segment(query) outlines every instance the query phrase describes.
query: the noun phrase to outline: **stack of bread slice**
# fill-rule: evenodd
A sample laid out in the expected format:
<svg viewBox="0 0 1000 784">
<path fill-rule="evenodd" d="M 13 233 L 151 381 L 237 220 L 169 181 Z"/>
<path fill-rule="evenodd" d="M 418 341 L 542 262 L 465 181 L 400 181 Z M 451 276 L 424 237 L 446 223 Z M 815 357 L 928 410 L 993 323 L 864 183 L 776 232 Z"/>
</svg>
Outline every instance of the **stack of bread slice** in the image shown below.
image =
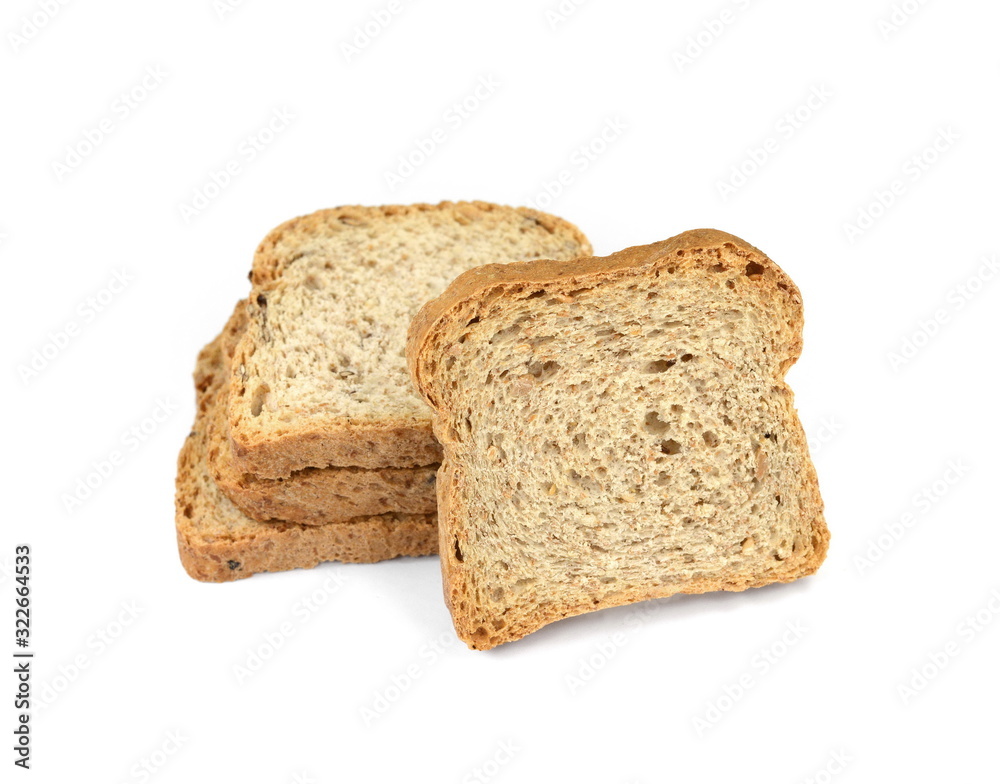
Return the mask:
<svg viewBox="0 0 1000 784">
<path fill-rule="evenodd" d="M 368 208 L 344 206 L 291 220 L 268 234 L 254 256 L 249 297 L 238 303 L 222 332 L 200 352 L 195 371 L 197 406 L 195 424 L 181 451 L 177 473 L 176 522 L 180 558 L 191 577 L 218 583 L 262 572 L 314 566 L 323 561 L 367 562 L 438 552 L 435 479 L 442 451 L 432 432 L 430 407 L 417 395 L 407 372 L 405 349 L 407 328 L 421 305 L 439 295 L 457 275 L 482 265 L 536 259 L 566 260 L 589 255 L 591 245 L 575 226 L 544 213 L 477 202 Z"/>
</svg>

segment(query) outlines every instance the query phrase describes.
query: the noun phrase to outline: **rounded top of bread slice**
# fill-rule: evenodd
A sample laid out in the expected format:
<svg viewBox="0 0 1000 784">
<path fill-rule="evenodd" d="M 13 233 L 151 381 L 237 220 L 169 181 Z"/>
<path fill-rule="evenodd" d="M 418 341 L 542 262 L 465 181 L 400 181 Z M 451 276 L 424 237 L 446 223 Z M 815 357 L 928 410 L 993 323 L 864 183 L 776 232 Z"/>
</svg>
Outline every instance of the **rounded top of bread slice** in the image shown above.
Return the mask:
<svg viewBox="0 0 1000 784">
<path fill-rule="evenodd" d="M 781 321 L 789 331 L 778 341 L 786 346 L 782 373 L 796 361 L 801 350 L 802 302 L 799 289 L 784 271 L 760 250 L 739 237 L 716 229 L 694 229 L 649 245 L 630 247 L 605 257 L 578 258 L 569 263 L 556 259 L 533 260 L 517 263 L 485 265 L 463 273 L 438 297 L 426 303 L 415 316 L 408 331 L 407 356 L 411 375 L 425 400 L 434 407 L 434 368 L 426 365 L 425 360 L 434 354 L 424 349 L 429 342 L 442 340 L 444 329 L 478 317 L 504 295 L 515 291 L 527 299 L 548 294 L 569 298 L 595 280 L 619 278 L 647 266 L 668 276 L 680 276 L 703 270 L 710 271 L 731 287 L 739 287 L 746 296 L 759 300 L 768 308 L 779 308 Z"/>
</svg>

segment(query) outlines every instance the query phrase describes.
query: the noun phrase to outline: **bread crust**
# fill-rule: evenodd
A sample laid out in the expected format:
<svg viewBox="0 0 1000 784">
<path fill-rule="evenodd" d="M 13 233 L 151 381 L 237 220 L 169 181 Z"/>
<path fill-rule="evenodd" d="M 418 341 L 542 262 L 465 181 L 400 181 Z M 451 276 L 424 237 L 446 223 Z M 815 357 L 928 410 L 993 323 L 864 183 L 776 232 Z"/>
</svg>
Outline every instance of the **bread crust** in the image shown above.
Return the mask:
<svg viewBox="0 0 1000 784">
<path fill-rule="evenodd" d="M 304 468 L 337 466 L 374 469 L 389 467 L 420 467 L 439 463 L 443 453 L 433 434 L 429 415 L 368 419 L 322 416 L 267 432 L 254 432 L 244 424 L 237 407 L 231 403 L 229 413 L 230 447 L 236 470 L 263 478 L 282 478 Z M 560 233 L 580 246 L 582 253 L 591 253 L 591 245 L 577 227 L 561 218 L 526 208 L 514 208 L 476 201 L 377 207 L 347 206 L 324 210 L 290 220 L 270 232 L 257 249 L 250 276 L 253 287 L 248 307 L 253 313 L 255 302 L 279 284 L 290 259 L 280 251 L 281 242 L 290 235 L 307 234 L 328 223 L 365 223 L 424 212 L 448 212 L 459 222 L 470 221 L 489 213 L 524 219 L 552 234 Z M 252 348 L 244 338 L 237 347 L 233 370 L 236 388 L 241 383 L 237 376 L 243 355 Z"/>
<path fill-rule="evenodd" d="M 439 543 L 445 596 L 458 635 L 471 649 L 484 650 L 520 638 L 556 620 L 598 609 L 684 593 L 691 594 L 720 590 L 739 591 L 778 582 L 789 582 L 814 573 L 826 557 L 830 535 L 822 513 L 823 505 L 815 472 L 809 459 L 806 439 L 788 395 L 790 439 L 805 456 L 804 494 L 817 515 L 810 521 L 811 547 L 804 557 L 789 558 L 780 569 L 687 580 L 652 587 L 645 585 L 571 603 L 552 603 L 509 608 L 502 618 L 502 629 L 486 628 L 490 619 L 480 616 L 462 552 L 468 545 L 469 512 L 462 501 L 476 489 L 463 487 L 462 459 L 459 438 L 445 426 L 449 378 L 443 361 L 452 338 L 468 323 L 486 318 L 504 307 L 505 297 L 542 287 L 551 295 L 645 272 L 679 273 L 693 265 L 711 265 L 712 249 L 726 248 L 747 261 L 743 272 L 756 285 L 770 288 L 783 307 L 782 342 L 786 350 L 779 363 L 778 383 L 800 354 L 803 319 L 800 291 L 786 274 L 760 250 L 733 235 L 712 229 L 697 229 L 651 245 L 628 248 L 610 256 L 585 258 L 567 262 L 545 260 L 479 267 L 459 276 L 440 297 L 426 304 L 411 323 L 407 343 L 407 364 L 419 393 L 435 412 L 434 427 L 445 452 L 438 478 Z"/>
<path fill-rule="evenodd" d="M 259 522 L 243 514 L 215 485 L 207 464 L 207 425 L 219 388 L 226 381 L 220 336 L 201 351 L 194 375 L 197 392 L 197 411 L 193 428 L 180 451 L 176 478 L 175 523 L 179 555 L 185 569 L 193 579 L 210 582 L 226 582 L 248 577 L 259 572 L 313 567 L 324 561 L 368 563 L 404 556 L 430 555 L 437 551 L 436 515 L 432 514 L 387 514 L 367 516 L 319 525 L 305 525 L 289 522 Z"/>
</svg>

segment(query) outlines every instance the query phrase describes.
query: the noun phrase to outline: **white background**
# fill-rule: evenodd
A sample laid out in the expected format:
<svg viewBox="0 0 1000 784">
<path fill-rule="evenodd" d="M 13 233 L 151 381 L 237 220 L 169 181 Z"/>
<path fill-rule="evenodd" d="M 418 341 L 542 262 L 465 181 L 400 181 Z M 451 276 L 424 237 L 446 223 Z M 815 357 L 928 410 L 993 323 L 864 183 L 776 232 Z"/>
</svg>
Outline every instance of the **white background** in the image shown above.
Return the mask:
<svg viewBox="0 0 1000 784">
<path fill-rule="evenodd" d="M 907 3 L 890 30 L 891 2 L 587 2 L 556 20 L 557 3 L 402 0 L 390 22 L 350 58 L 343 47 L 384 3 L 246 2 L 221 16 L 211 1 L 68 3 L 46 22 L 40 1 L 11 0 L 0 15 L 3 312 L 5 521 L 2 536 L 4 649 L 13 647 L 13 545 L 33 544 L 34 753 L 29 778 L 39 781 L 307 781 L 550 782 L 978 780 L 996 773 L 1000 581 L 998 572 L 996 340 L 999 285 L 983 259 L 997 258 L 998 6 L 985 1 Z M 243 294 L 253 248 L 271 227 L 295 215 L 345 203 L 382 204 L 463 198 L 543 206 L 579 224 L 601 254 L 707 225 L 736 233 L 770 254 L 802 288 L 807 318 L 804 355 L 790 375 L 819 472 L 833 542 L 826 565 L 807 581 L 739 594 L 676 598 L 569 619 L 489 654 L 457 645 L 442 601 L 437 558 L 266 575 L 226 585 L 197 584 L 179 566 L 173 528 L 173 463 L 193 417 L 192 362 Z M 125 460 L 84 503 L 68 511 L 64 496 L 113 449 L 124 449 Z M 231 158 L 242 171 L 189 221 L 180 212 Z M 394 189 L 385 177 L 437 127 L 446 139 Z M 295 117 L 252 161 L 238 151 L 277 109 Z M 236 669 L 286 622 L 293 631 L 266 663 L 240 682 Z M 176 408 L 136 449 L 121 439 L 155 410 L 159 398 Z M 118 269 L 132 279 L 93 319 L 81 315 Z M 483 78 L 499 84 L 461 124 L 450 118 Z M 133 109 L 120 102 L 157 66 L 165 76 Z M 69 155 L 104 119 L 112 130 L 80 161 Z M 37 375 L 23 379 L 21 368 L 43 349 L 53 356 Z M 71 321 L 80 328 L 67 347 L 45 349 Z M 626 126 L 610 143 L 593 143 L 609 121 Z M 9 742 L 16 712 L 7 697 L 0 715 Z M 926 667 L 932 678 L 916 689 L 912 669 Z M 565 169 L 562 193 L 547 194 Z"/>
</svg>

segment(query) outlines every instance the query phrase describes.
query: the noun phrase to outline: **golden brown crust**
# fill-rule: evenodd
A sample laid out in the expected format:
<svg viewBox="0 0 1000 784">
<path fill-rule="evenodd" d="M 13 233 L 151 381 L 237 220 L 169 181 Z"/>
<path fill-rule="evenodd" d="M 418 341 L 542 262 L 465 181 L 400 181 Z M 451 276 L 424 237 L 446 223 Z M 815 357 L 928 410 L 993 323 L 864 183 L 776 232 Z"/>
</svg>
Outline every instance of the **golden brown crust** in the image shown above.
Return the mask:
<svg viewBox="0 0 1000 784">
<path fill-rule="evenodd" d="M 428 419 L 415 417 L 388 417 L 375 421 L 361 421 L 349 418 L 326 419 L 316 427 L 301 426 L 256 433 L 243 426 L 237 411 L 230 409 L 230 450 L 237 470 L 263 478 L 276 479 L 308 467 L 350 466 L 371 469 L 388 467 L 421 467 L 439 463 L 443 454 Z M 272 289 L 281 278 L 287 265 L 296 259 L 281 253 L 281 242 L 290 234 L 314 232 L 332 223 L 351 225 L 423 212 L 448 212 L 460 221 L 464 218 L 471 221 L 485 213 L 519 214 L 551 233 L 561 232 L 578 244 L 584 253 L 592 251 L 589 242 L 576 226 L 558 217 L 527 208 L 513 208 L 479 201 L 373 207 L 345 206 L 322 210 L 287 221 L 269 233 L 257 248 L 251 272 L 252 300 Z"/>
<path fill-rule="evenodd" d="M 434 514 L 389 514 L 363 517 L 321 525 L 304 525 L 287 522 L 258 522 L 247 517 L 217 488 L 208 471 L 206 422 L 213 399 L 226 375 L 220 371 L 221 336 L 202 350 L 194 375 L 197 391 L 197 411 L 194 425 L 179 454 L 176 486 L 176 530 L 179 554 L 184 567 L 194 579 L 212 582 L 224 582 L 248 577 L 258 572 L 313 567 L 324 561 L 373 562 L 397 557 L 434 554 L 437 546 L 436 519 Z"/>
<path fill-rule="evenodd" d="M 230 446 L 237 469 L 263 478 L 281 479 L 308 467 L 353 467 L 372 469 L 387 467 L 418 467 L 439 463 L 442 456 L 441 448 L 435 439 L 430 423 L 413 418 L 385 420 L 377 423 L 353 423 L 340 430 L 317 429 L 298 432 L 283 432 L 255 438 L 249 433 L 241 441 L 230 428 Z"/>
<path fill-rule="evenodd" d="M 349 520 L 357 517 L 395 512 L 411 514 L 430 514 L 436 511 L 436 475 L 438 467 L 369 469 L 349 468 L 301 469 L 284 480 L 258 479 L 249 475 L 240 475 L 211 460 L 215 446 L 210 446 L 209 465 L 217 485 L 244 514 L 258 521 L 282 520 L 310 526 Z"/>
<path fill-rule="evenodd" d="M 737 237 L 716 230 L 702 229 L 687 232 L 660 243 L 626 249 L 613 255 L 562 262 L 545 260 L 479 267 L 458 277 L 440 297 L 425 305 L 412 322 L 408 337 L 407 362 L 418 391 L 433 409 L 445 455 L 438 478 L 439 543 L 445 595 L 457 632 L 470 648 L 482 650 L 520 638 L 556 620 L 597 609 L 683 593 L 699 593 L 718 590 L 739 591 L 776 582 L 788 582 L 814 573 L 826 556 L 829 539 L 816 477 L 806 453 L 807 470 L 802 478 L 811 509 L 819 510 L 811 523 L 811 549 L 807 555 L 758 572 L 696 579 L 650 587 L 645 585 L 573 604 L 555 603 L 510 609 L 504 614 L 502 630 L 483 628 L 488 624 L 476 614 L 475 598 L 469 595 L 465 561 L 461 553 L 468 540 L 467 512 L 462 505 L 463 477 L 449 433 L 445 432 L 440 414 L 446 407 L 440 385 L 448 381 L 440 358 L 448 350 L 446 335 L 455 335 L 457 327 L 495 311 L 506 295 L 543 286 L 548 292 L 590 287 L 601 281 L 617 279 L 648 267 L 678 272 L 689 265 L 711 263 L 711 250 L 724 247 L 746 260 L 745 275 L 759 285 L 773 288 L 774 297 L 783 302 L 784 323 L 782 329 L 786 351 L 779 368 L 781 376 L 800 355 L 803 318 L 799 290 L 783 271 L 762 252 Z M 790 437 L 806 454 L 805 438 L 788 394 Z"/>
</svg>

